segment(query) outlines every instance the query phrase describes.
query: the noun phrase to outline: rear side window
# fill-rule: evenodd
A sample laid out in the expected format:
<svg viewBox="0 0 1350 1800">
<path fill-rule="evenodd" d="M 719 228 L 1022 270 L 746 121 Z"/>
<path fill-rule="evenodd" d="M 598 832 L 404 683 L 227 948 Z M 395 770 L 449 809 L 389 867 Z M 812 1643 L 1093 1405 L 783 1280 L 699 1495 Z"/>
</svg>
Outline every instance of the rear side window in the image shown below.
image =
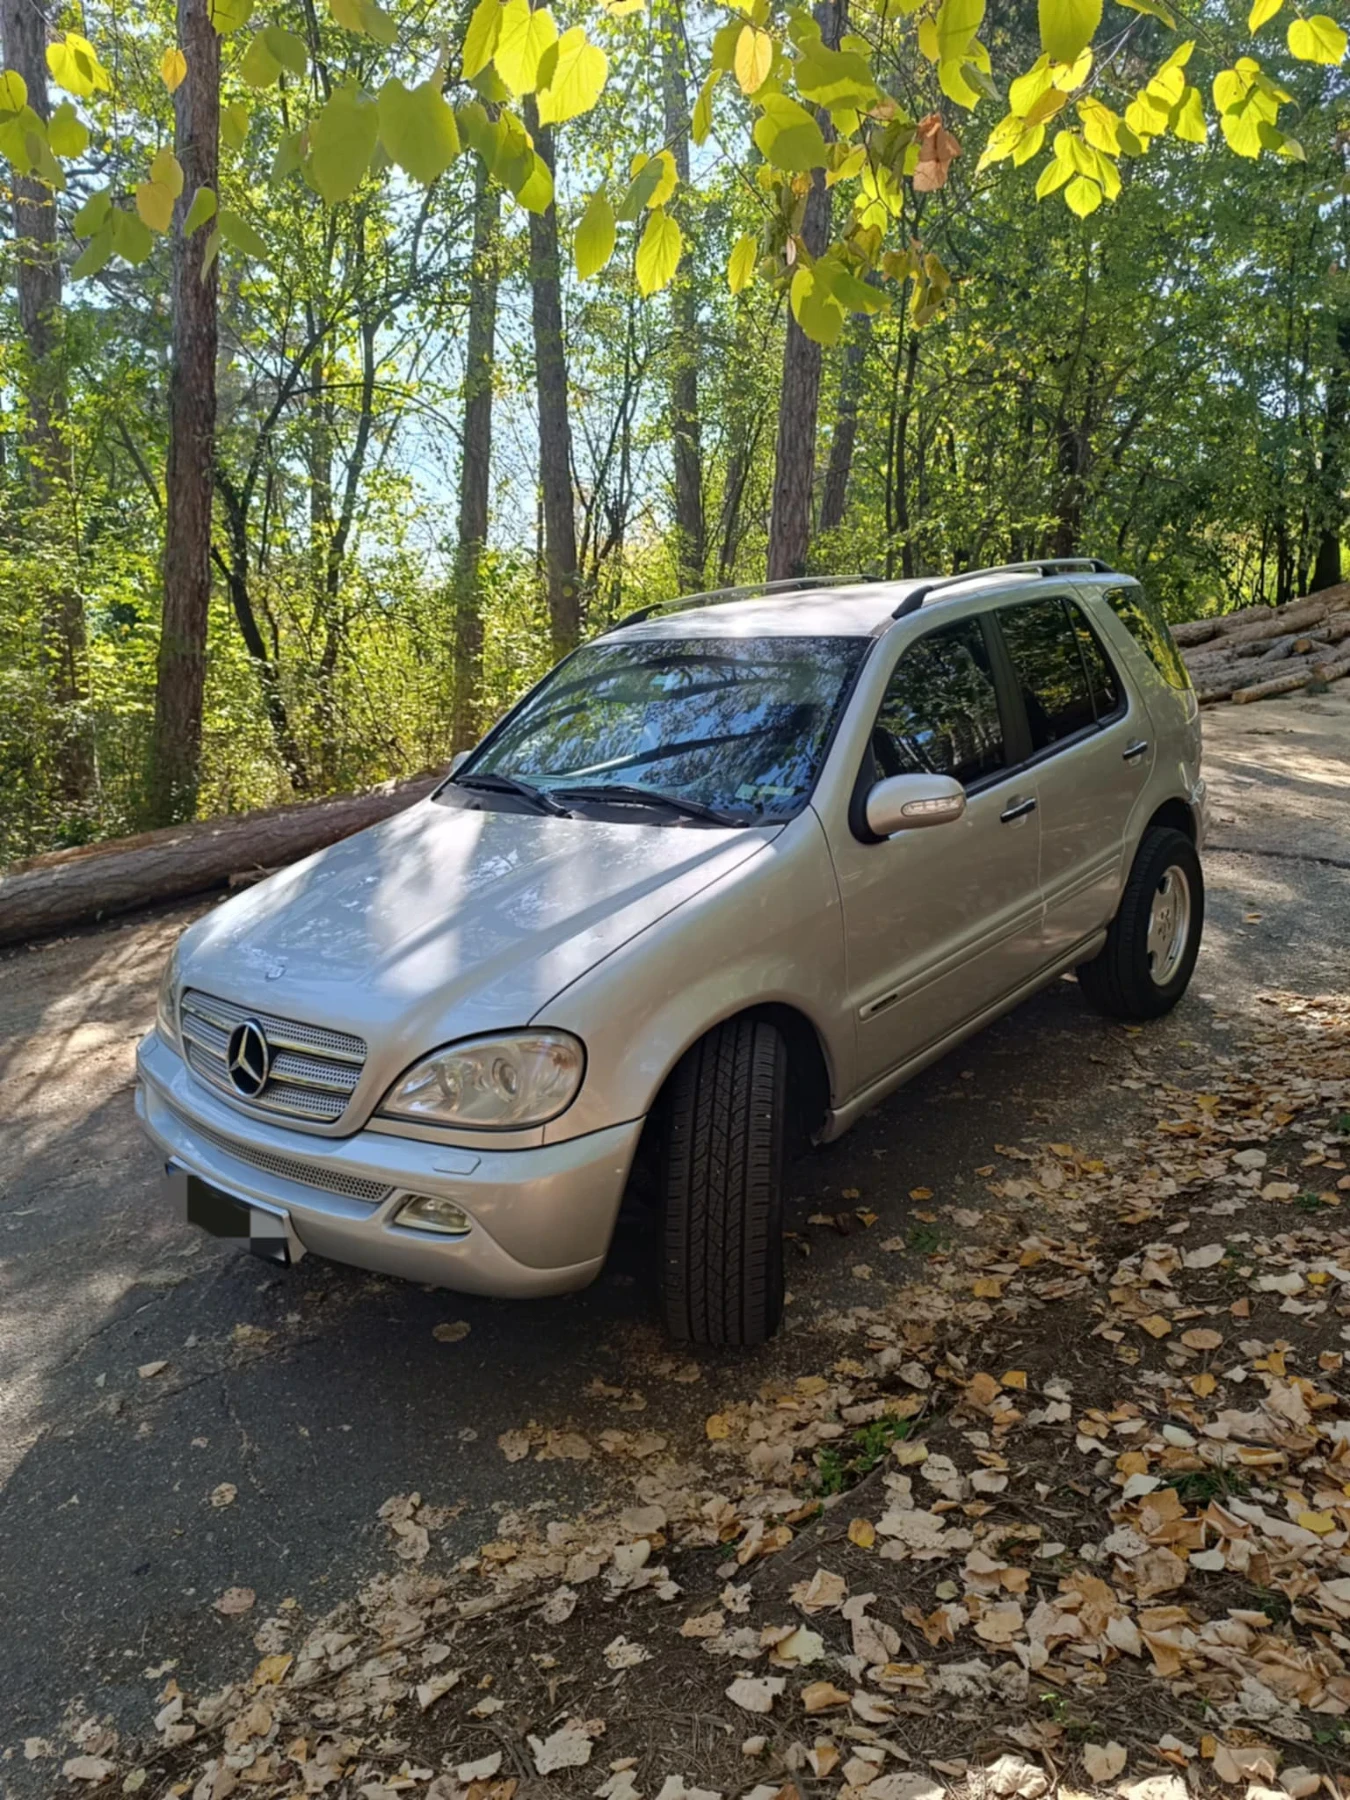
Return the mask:
<svg viewBox="0 0 1350 1800">
<path fill-rule="evenodd" d="M 872 753 L 879 777 L 924 772 L 949 774 L 966 786 L 1004 767 L 1003 733 L 995 683 L 979 621 L 970 619 L 934 630 L 910 645 L 902 655 L 888 685 L 873 732 Z"/>
<path fill-rule="evenodd" d="M 1183 691 L 1192 686 L 1188 671 L 1159 606 L 1138 585 L 1109 590 L 1104 598 L 1168 684 Z"/>
<path fill-rule="evenodd" d="M 1097 715 L 1087 669 L 1073 621 L 1062 598 L 1052 597 L 1000 609 L 998 617 L 1025 703 L 1034 753 L 1096 725 Z"/>
<path fill-rule="evenodd" d="M 1076 603 L 1069 603 L 1068 609 L 1072 617 L 1088 675 L 1098 722 L 1104 722 L 1124 711 L 1124 697 L 1116 670 L 1090 623 Z"/>
</svg>

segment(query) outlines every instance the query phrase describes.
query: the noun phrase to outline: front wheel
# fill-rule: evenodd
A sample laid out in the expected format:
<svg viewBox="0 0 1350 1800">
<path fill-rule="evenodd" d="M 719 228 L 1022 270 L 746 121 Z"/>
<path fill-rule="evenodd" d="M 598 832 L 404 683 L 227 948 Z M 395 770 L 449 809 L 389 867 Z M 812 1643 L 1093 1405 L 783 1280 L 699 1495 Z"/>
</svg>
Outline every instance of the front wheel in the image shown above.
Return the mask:
<svg viewBox="0 0 1350 1800">
<path fill-rule="evenodd" d="M 1098 956 L 1076 969 L 1080 986 L 1092 1005 L 1111 1017 L 1138 1020 L 1160 1017 L 1177 1004 L 1189 984 L 1200 946 L 1204 915 L 1204 887 L 1200 859 L 1189 837 L 1174 828 L 1152 827 L 1144 835 L 1105 945 Z"/>
<path fill-rule="evenodd" d="M 782 1177 L 788 1049 L 775 1025 L 748 1017 L 717 1025 L 686 1053 L 672 1076 L 661 1179 L 663 1214 L 661 1289 L 666 1326 L 676 1340 L 708 1345 L 741 1346 L 763 1343 L 777 1330 L 783 1307 Z"/>
</svg>

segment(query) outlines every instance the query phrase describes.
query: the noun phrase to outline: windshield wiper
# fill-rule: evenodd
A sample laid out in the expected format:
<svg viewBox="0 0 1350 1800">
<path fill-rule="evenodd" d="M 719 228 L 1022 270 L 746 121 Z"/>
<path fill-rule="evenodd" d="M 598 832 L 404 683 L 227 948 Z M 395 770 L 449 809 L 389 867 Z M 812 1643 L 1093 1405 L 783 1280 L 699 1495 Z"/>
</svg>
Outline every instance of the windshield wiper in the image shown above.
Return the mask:
<svg viewBox="0 0 1350 1800">
<path fill-rule="evenodd" d="M 452 781 L 457 785 L 486 792 L 507 794 L 522 799 L 541 813 L 559 817 L 571 817 L 571 812 L 552 798 L 551 794 L 517 778 L 485 771 L 453 776 Z"/>
<path fill-rule="evenodd" d="M 647 805 L 722 826 L 744 826 L 748 821 L 725 811 L 696 801 L 630 784 L 579 784 L 569 787 L 558 786 L 553 791 L 575 802 L 590 799 L 606 802 Z"/>
</svg>

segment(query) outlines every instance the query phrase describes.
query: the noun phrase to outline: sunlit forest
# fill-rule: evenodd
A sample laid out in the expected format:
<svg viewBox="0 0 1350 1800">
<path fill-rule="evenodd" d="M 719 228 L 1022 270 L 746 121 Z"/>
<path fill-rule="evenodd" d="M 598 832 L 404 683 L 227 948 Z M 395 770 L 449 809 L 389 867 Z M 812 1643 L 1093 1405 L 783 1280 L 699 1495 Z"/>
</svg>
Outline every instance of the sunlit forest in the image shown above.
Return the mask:
<svg viewBox="0 0 1350 1800">
<path fill-rule="evenodd" d="M 218 188 L 228 198 L 205 275 L 183 121 L 201 123 L 202 0 L 53 7 L 3 0 L 5 55 L 61 164 L 54 182 L 11 89 L 0 131 L 8 205 L 0 363 L 0 863 L 150 825 L 352 789 L 445 764 L 575 640 L 654 600 L 791 572 L 911 576 L 1046 554 L 1096 554 L 1143 577 L 1174 619 L 1298 594 L 1341 577 L 1350 346 L 1344 54 L 1291 55 L 1282 17 L 1260 35 L 1264 64 L 1284 95 L 1271 153 L 1236 153 L 1214 124 L 1209 94 L 1236 11 L 1203 4 L 1171 31 L 1168 8 L 1107 6 L 1097 64 L 1122 91 L 1142 87 L 1182 35 L 1197 44 L 1185 73 L 1212 113 L 1199 141 L 1163 131 L 1079 206 L 1036 192 L 1040 164 L 983 155 L 1006 112 L 1007 82 L 1041 53 L 1036 5 L 1002 4 L 979 25 L 995 74 L 966 104 L 936 97 L 958 146 L 930 181 L 897 180 L 887 226 L 892 254 L 918 241 L 942 272 L 934 287 L 876 288 L 876 307 L 850 306 L 813 347 L 819 382 L 803 404 L 788 276 L 728 281 L 765 250 L 763 155 L 731 106 L 747 89 L 744 68 L 725 77 L 708 130 L 689 128 L 719 32 L 742 12 L 662 0 L 587 8 L 583 19 L 608 68 L 594 105 L 549 125 L 528 90 L 518 106 L 552 179 L 552 202 L 532 209 L 467 141 L 427 183 L 379 147 L 344 196 L 305 166 L 304 118 L 334 95 L 381 87 L 390 59 L 500 129 L 507 92 L 462 76 L 464 16 L 419 3 L 353 25 L 354 4 L 283 0 L 218 37 Z M 176 573 L 174 482 L 206 398 L 205 639 L 197 760 L 175 787 L 160 768 L 182 674 L 160 643 Z M 878 13 L 817 8 L 829 44 L 861 32 L 894 119 L 930 113 L 935 75 L 906 5 Z M 677 178 L 660 211 L 683 249 L 672 277 L 653 280 L 619 202 L 657 147 Z M 615 196 L 618 246 L 592 274 L 578 224 L 601 189 Z M 163 235 L 124 228 L 100 265 L 102 194 L 152 216 L 166 181 Z M 774 555 L 775 489 L 793 455 L 804 523 L 796 548 Z M 46 50 L 73 29 L 96 47 L 106 85 L 61 77 Z M 805 207 L 834 200 L 834 232 L 855 200 L 805 170 Z M 189 333 L 209 288 L 214 348 Z"/>
</svg>

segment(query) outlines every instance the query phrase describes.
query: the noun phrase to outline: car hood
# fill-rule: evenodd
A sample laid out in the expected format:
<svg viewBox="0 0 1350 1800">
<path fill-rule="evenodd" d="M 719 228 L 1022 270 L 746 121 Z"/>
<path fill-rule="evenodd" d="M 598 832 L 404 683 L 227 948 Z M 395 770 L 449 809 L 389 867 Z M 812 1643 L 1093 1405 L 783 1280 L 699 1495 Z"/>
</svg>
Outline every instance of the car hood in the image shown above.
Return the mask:
<svg viewBox="0 0 1350 1800">
<path fill-rule="evenodd" d="M 269 1013 L 355 1031 L 405 1059 L 451 1037 L 526 1024 L 552 997 L 632 936 L 763 849 L 781 827 L 726 829 L 556 818 L 427 801 L 294 865 L 222 905 L 187 932 L 179 954 L 182 983 Z"/>
</svg>

